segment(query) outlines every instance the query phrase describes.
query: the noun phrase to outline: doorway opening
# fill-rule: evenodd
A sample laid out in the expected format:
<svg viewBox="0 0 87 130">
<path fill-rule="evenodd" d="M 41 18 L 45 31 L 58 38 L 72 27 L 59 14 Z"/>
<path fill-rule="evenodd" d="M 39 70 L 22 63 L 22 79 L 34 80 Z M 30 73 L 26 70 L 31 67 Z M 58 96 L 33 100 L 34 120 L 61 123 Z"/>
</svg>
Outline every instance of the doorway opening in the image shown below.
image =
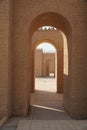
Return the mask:
<svg viewBox="0 0 87 130">
<path fill-rule="evenodd" d="M 32 59 L 34 59 L 32 63 L 33 63 L 33 68 L 34 68 L 32 72 L 34 73 L 33 78 L 34 78 L 33 82 L 34 81 L 33 93 L 31 95 L 31 107 L 33 110 L 37 110 L 37 113 L 34 115 L 38 116 L 38 114 L 41 114 L 42 116 L 37 117 L 42 120 L 45 115 L 45 119 L 48 119 L 47 114 L 48 113 L 49 113 L 49 118 L 53 118 L 50 115 L 56 113 L 57 117 L 55 118 L 54 116 L 54 119 L 59 119 L 58 114 L 60 114 L 62 115 L 62 119 L 64 119 L 66 114 L 67 119 L 68 117 L 64 109 L 63 101 L 63 86 L 64 70 L 65 70 L 64 66 L 65 52 L 67 52 L 67 48 L 66 45 L 67 43 L 64 36 L 65 36 L 62 32 L 54 27 L 49 26 L 50 28 L 51 29 L 47 29 L 48 26 L 43 26 L 45 27 L 41 27 L 37 30 L 36 31 L 32 39 L 36 42 L 33 42 L 32 44 L 33 52 L 32 54 L 34 55 Z M 55 48 L 55 50 L 49 50 L 50 47 L 51 46 Z M 48 45 L 47 46 L 44 44 L 48 44 L 51 45 L 48 47 Z M 66 66 L 66 71 L 67 69 L 67 64 Z M 45 46 L 45 49 L 42 47 Z M 44 110 L 44 114 L 43 116 L 43 112 Z M 66 51 L 63 50 L 66 49 Z M 66 56 L 68 56 L 67 53 Z M 43 43 L 46 42 L 48 43 Z M 53 66 L 53 71 L 52 69 Z M 49 36 L 48 34 L 49 32 Z"/>
<path fill-rule="evenodd" d="M 46 91 L 53 92 L 57 92 L 57 82 L 56 84 L 57 76 L 56 70 L 57 68 L 57 53 L 56 48 L 50 43 L 45 43 L 47 42 L 43 43 L 42 43 L 38 45 L 35 51 L 35 68 L 34 66 L 35 72 L 35 90 Z"/>
</svg>

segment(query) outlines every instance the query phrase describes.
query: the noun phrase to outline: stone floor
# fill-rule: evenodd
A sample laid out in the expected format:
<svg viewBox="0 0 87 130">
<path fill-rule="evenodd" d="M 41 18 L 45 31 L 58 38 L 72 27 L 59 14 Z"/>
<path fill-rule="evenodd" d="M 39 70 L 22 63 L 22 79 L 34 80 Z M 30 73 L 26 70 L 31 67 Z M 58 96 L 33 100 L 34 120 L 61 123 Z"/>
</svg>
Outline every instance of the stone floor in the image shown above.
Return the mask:
<svg viewBox="0 0 87 130">
<path fill-rule="evenodd" d="M 55 93 L 56 89 L 57 88 L 53 86 L 53 84 L 55 81 L 55 79 L 51 79 L 52 78 L 48 79 L 36 79 L 36 89 L 35 93 L 31 94 L 31 109 L 30 114 L 26 117 L 14 117 L 10 118 L 7 122 L 0 130 L 87 130 L 87 120 L 75 120 L 71 119 L 67 113 L 65 112 L 63 104 L 63 96 L 64 95 Z"/>
<path fill-rule="evenodd" d="M 68 115 L 64 110 L 63 101 L 63 96 L 62 94 L 58 94 L 54 92 L 49 92 L 36 90 L 34 94 L 31 94 L 31 112 L 29 118 L 29 119 L 36 120 L 69 120 L 71 119 Z"/>
<path fill-rule="evenodd" d="M 31 121 L 26 120 L 22 120 L 22 122 L 21 120 L 17 129 L 18 130 L 87 130 L 87 121 L 74 121 L 70 120 L 72 121 L 62 120 L 43 120 L 45 121 L 39 120 L 29 120 Z"/>
</svg>

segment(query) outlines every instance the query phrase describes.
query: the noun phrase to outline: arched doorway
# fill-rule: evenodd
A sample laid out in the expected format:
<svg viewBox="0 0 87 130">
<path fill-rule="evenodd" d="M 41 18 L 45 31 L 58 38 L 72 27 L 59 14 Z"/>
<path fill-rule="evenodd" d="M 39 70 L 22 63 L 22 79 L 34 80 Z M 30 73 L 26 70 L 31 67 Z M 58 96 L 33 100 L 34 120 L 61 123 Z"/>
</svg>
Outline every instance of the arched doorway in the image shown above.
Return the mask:
<svg viewBox="0 0 87 130">
<path fill-rule="evenodd" d="M 19 115 L 21 113 L 25 115 L 27 114 L 29 108 L 30 102 L 30 98 L 31 86 L 33 86 L 34 82 L 33 83 L 34 79 L 31 77 L 35 77 L 33 75 L 33 69 L 31 68 L 35 67 L 31 65 L 34 65 L 34 60 L 31 59 L 33 59 L 34 51 L 32 51 L 32 46 L 33 38 L 35 33 L 38 28 L 45 25 L 48 26 L 48 25 L 53 26 L 59 30 L 60 30 L 65 33 L 65 34 L 67 38 L 68 47 L 69 57 L 70 55 L 70 47 L 71 47 L 69 43 L 71 40 L 70 41 L 71 35 L 71 30 L 67 20 L 62 16 L 56 13 L 49 12 L 51 13 L 46 13 L 39 15 L 35 18 L 34 19 L 30 25 L 29 31 L 29 35 L 27 36 L 26 47 L 24 43 L 23 44 L 22 49 L 16 51 L 15 55 L 16 55 L 16 53 L 20 55 L 17 62 L 16 63 L 14 59 L 14 62 L 17 67 L 16 69 L 14 65 L 14 69 L 14 85 L 13 89 L 14 87 L 13 99 L 18 99 L 15 101 L 13 101 L 13 111 L 15 115 Z M 71 108 L 68 106 L 70 101 L 69 98 L 70 98 L 69 91 L 70 91 L 69 87 L 69 79 L 71 75 L 70 74 L 71 71 L 70 70 L 71 65 L 70 62 L 70 57 L 69 60 L 69 74 L 68 74 L 66 79 L 68 84 L 66 87 L 65 84 L 66 81 L 64 81 L 64 100 L 64 101 L 66 109 Z M 58 35 L 56 34 L 53 36 L 52 33 L 50 38 L 49 34 L 48 32 L 47 37 L 41 38 L 41 35 L 40 38 L 42 39 L 35 39 L 34 43 L 39 43 L 43 41 L 43 40 L 48 41 L 51 39 L 51 42 L 54 43 L 56 37 L 59 36 L 60 32 Z M 24 91 L 25 89 L 25 92 L 20 94 L 16 95 L 16 89 L 19 93 L 19 90 Z M 22 98 L 24 95 L 23 101 L 19 103 L 20 99 L 19 100 L 20 95 Z M 60 79 L 59 85 L 60 84 L 63 83 Z M 60 53 L 56 53 L 61 56 L 61 50 Z M 62 75 L 58 77 L 60 78 L 64 75 L 62 73 Z M 22 106 L 21 112 L 20 110 L 20 106 Z M 18 65 L 18 64 L 21 65 L 21 69 Z M 17 73 L 18 74 L 22 75 L 18 77 Z M 17 85 L 20 85 L 20 88 L 17 87 Z M 22 61 L 26 61 L 26 65 L 24 62 Z M 48 35 L 49 37 L 47 40 Z M 16 43 L 15 47 L 17 45 Z M 14 57 L 18 58 L 17 57 L 17 56 Z M 64 40 L 63 38 L 62 41 Z M 23 56 L 22 54 L 23 52 Z M 15 76 L 17 75 L 17 77 Z M 66 88 L 67 86 L 67 90 Z M 61 91 L 60 89 L 59 91 Z M 60 73 L 60 70 L 59 71 Z M 66 90 L 68 91 L 65 91 Z"/>
<path fill-rule="evenodd" d="M 70 49 L 69 44 L 71 36 L 71 28 L 69 23 L 65 18 L 58 14 L 54 13 L 50 12 L 52 13 L 45 13 L 39 16 L 32 22 L 30 32 L 31 36 L 33 36 L 34 32 L 40 27 L 44 25 L 48 25 L 53 26 L 58 29 L 62 31 L 67 37 L 68 49 L 67 48 L 69 55 L 70 53 Z M 69 92 L 67 91 L 64 91 L 64 102 L 65 101 L 64 103 L 66 108 L 66 110 L 69 104 L 69 96 L 68 98 L 69 94 L 68 94 Z M 68 61 L 69 65 L 68 63 L 69 72 L 67 76 L 69 78 L 65 78 L 66 80 L 65 79 L 64 84 L 65 85 L 65 82 L 68 82 L 68 86 L 66 87 L 70 87 L 69 86 L 70 81 L 69 83 L 70 69 L 70 59 L 68 54 L 68 58 L 69 62 Z M 63 57 L 63 53 L 60 52 L 60 53 L 57 54 Z M 61 73 L 61 76 L 60 74 L 59 78 L 63 76 L 63 73 Z M 59 85 L 60 83 L 60 87 L 62 82 L 61 81 L 60 79 Z M 64 89 L 65 90 L 65 88 L 66 86 L 64 86 Z M 62 60 L 62 64 L 63 66 L 63 62 Z M 61 88 L 59 91 L 61 92 Z M 61 71 L 60 69 L 59 71 Z M 67 99 L 67 103 L 66 101 Z"/>
<path fill-rule="evenodd" d="M 35 59 L 34 54 L 35 56 L 35 50 L 37 46 L 41 43 L 46 42 L 51 43 L 56 49 L 56 55 L 55 56 L 57 60 L 55 60 L 55 65 L 56 63 L 55 69 L 56 67 L 55 71 L 56 70 L 55 74 L 56 76 L 57 92 L 59 93 L 63 93 L 63 79 L 64 81 L 63 76 L 63 56 L 64 58 L 63 54 L 64 56 L 63 51 L 63 37 L 61 33 L 61 32 L 58 31 L 58 36 L 55 38 L 60 40 L 53 42 L 52 40 L 46 39 L 39 41 L 34 44 L 33 42 L 32 47 L 32 57 L 33 55 L 32 60 L 32 67 L 33 65 L 32 70 L 32 86 L 31 84 L 32 88 L 31 91 L 34 92 L 35 84 L 34 80 L 35 82 L 34 78 L 35 80 L 35 73 L 33 68 L 35 68 L 34 65 L 35 60 L 33 59 Z M 50 38 L 52 35 L 51 33 Z M 58 64 L 57 62 L 58 60 Z M 46 34 L 47 36 L 47 33 Z M 37 35 L 36 36 L 37 38 Z M 46 76 L 46 73 L 45 74 Z"/>
<path fill-rule="evenodd" d="M 48 43 L 43 43 L 39 44 L 35 50 L 35 51 L 34 55 L 35 53 L 34 59 L 35 63 L 34 61 L 34 83 L 35 81 L 34 86 L 34 90 L 42 90 L 44 89 L 46 91 L 50 91 L 57 92 L 57 75 L 55 75 L 55 73 L 57 70 L 57 55 L 56 57 L 57 53 L 56 49 L 52 44 Z M 52 80 L 52 84 L 50 83 Z"/>
</svg>

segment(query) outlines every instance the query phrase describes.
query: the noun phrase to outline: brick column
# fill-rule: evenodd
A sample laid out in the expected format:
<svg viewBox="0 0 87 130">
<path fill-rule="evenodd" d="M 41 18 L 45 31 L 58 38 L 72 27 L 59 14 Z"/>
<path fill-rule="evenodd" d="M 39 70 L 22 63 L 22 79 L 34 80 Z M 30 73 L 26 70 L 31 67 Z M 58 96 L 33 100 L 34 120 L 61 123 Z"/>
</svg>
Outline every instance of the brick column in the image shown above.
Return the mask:
<svg viewBox="0 0 87 130">
<path fill-rule="evenodd" d="M 57 56 L 57 93 L 63 93 L 63 51 L 58 51 Z"/>
<path fill-rule="evenodd" d="M 11 79 L 12 81 L 11 76 L 12 72 L 11 74 L 12 66 L 12 59 L 11 55 L 12 57 L 11 44 L 11 36 L 12 32 L 11 27 L 11 1 L 9 0 L 5 0 L 7 1 L 0 1 L 0 117 L 4 117 L 5 116 L 9 117 L 11 114 L 11 93 L 12 87 L 11 89 L 12 84 Z"/>
</svg>

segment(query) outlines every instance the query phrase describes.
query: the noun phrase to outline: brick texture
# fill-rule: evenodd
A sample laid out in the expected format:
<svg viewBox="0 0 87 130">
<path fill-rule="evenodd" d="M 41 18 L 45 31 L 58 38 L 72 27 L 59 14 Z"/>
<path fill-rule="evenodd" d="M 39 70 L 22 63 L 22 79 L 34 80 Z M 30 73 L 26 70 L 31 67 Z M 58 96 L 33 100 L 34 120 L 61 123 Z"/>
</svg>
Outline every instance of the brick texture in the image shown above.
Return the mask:
<svg viewBox="0 0 87 130">
<path fill-rule="evenodd" d="M 25 115 L 27 114 L 30 101 L 31 76 L 32 69 L 31 64 L 32 58 L 31 54 L 32 36 L 35 32 L 37 28 L 43 25 L 47 25 L 48 24 L 56 27 L 65 33 L 67 40 L 68 45 L 69 65 L 69 72 L 67 76 L 66 75 L 66 79 L 68 82 L 66 86 L 65 84 L 64 91 L 64 102 L 65 108 L 72 117 L 81 118 L 87 118 L 87 4 L 86 0 L 54 0 L 43 0 L 23 0 L 17 1 L 19 0 L 1 0 L 0 3 L 0 115 L 8 115 L 9 111 L 11 113 L 10 107 L 12 110 L 12 114 L 17 115 Z M 11 40 L 12 38 L 12 49 L 8 47 L 10 47 L 10 36 L 12 35 Z M 10 28 L 11 26 L 10 21 L 12 21 L 12 33 L 10 33 Z M 11 63 L 10 56 L 12 56 L 12 71 L 11 70 Z M 12 14 L 10 14 L 10 9 L 12 6 Z M 12 5 L 10 6 L 10 1 L 12 1 Z M 11 49 L 12 51 L 12 55 L 10 53 Z M 10 104 L 10 103 L 12 102 L 12 108 Z M 12 73 L 12 80 L 11 77 L 11 71 Z M 8 97 L 12 95 L 12 98 Z M 12 91 L 10 91 L 10 86 L 11 88 Z M 11 84 L 12 81 L 12 86 Z"/>
<path fill-rule="evenodd" d="M 10 0 L 2 0 L 4 1 L 0 1 L 0 114 L 1 118 L 3 116 L 9 116 L 11 113 L 11 46 L 10 42 L 11 44 L 10 35 L 11 30 L 10 28 L 11 24 L 10 19 L 10 9 L 11 11 L 10 5 L 10 3 L 11 5 Z"/>
</svg>

